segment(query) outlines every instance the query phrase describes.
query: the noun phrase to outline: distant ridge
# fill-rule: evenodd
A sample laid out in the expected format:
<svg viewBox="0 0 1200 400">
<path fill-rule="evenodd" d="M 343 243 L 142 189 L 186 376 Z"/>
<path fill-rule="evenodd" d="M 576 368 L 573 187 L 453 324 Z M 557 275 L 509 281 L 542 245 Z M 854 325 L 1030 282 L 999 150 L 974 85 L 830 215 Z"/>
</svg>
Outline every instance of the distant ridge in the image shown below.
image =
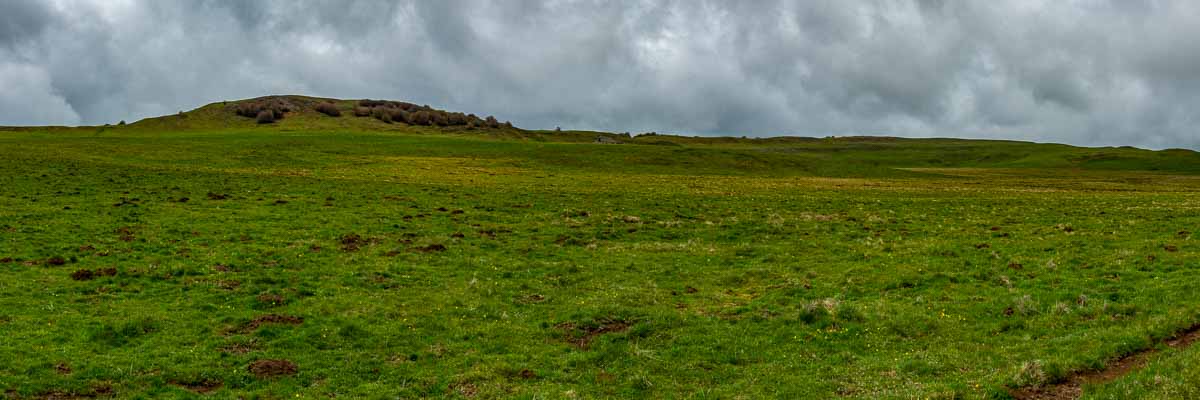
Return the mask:
<svg viewBox="0 0 1200 400">
<path fill-rule="evenodd" d="M 367 133 L 371 132 L 424 135 L 457 135 L 490 139 L 589 144 L 617 147 L 628 145 L 661 147 L 662 159 L 652 162 L 665 165 L 688 157 L 688 152 L 702 146 L 754 151 L 740 154 L 746 164 L 762 164 L 767 160 L 776 158 L 820 172 L 845 163 L 871 169 L 885 168 L 934 173 L 938 169 L 971 168 L 1067 168 L 1089 170 L 1131 170 L 1200 174 L 1200 153 L 1186 149 L 1147 150 L 1131 147 L 1081 147 L 1062 144 L 990 139 L 910 138 L 879 136 L 802 137 L 798 136 L 757 137 L 698 137 L 649 132 L 639 133 L 572 130 L 535 130 L 521 129 L 494 117 L 441 109 L 398 100 L 351 100 L 292 95 L 274 95 L 249 99 L 215 102 L 190 111 L 144 119 L 130 124 L 76 127 L 0 127 L 0 132 L 85 133 L 98 136 L 196 134 L 224 134 L 258 130 L 331 134 Z"/>
</svg>

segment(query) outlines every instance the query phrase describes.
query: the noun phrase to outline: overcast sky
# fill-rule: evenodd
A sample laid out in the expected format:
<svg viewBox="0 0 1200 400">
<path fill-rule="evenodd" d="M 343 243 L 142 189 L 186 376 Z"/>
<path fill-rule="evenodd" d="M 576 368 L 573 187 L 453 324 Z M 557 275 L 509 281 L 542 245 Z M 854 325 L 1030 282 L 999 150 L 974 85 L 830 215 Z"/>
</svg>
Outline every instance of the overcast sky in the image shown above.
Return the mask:
<svg viewBox="0 0 1200 400">
<path fill-rule="evenodd" d="M 955 1 L 723 1 L 346 1 L 0 0 L 0 125 L 112 123 L 187 110 L 215 101 L 279 94 L 407 100 L 446 109 L 493 115 L 525 128 L 567 128 L 708 135 L 771 136 L 877 135 L 1000 138 L 1080 144 L 1200 148 L 1200 1 Z"/>
</svg>

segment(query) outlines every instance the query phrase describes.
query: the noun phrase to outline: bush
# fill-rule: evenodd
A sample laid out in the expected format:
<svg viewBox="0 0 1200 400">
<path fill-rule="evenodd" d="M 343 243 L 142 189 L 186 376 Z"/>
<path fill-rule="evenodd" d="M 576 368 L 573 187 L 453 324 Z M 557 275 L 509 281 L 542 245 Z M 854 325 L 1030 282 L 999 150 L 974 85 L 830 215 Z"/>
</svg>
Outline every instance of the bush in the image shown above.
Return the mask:
<svg viewBox="0 0 1200 400">
<path fill-rule="evenodd" d="M 409 123 L 409 118 L 408 113 L 401 109 L 390 110 L 390 119 L 395 122 Z"/>
<path fill-rule="evenodd" d="M 379 107 L 387 104 L 387 101 L 375 100 L 364 99 L 359 101 L 359 106 L 370 108 Z"/>
<path fill-rule="evenodd" d="M 431 112 L 431 121 L 433 125 L 441 126 L 445 126 L 449 125 L 448 118 L 444 112 Z"/>
<path fill-rule="evenodd" d="M 262 124 L 266 124 L 275 122 L 276 120 L 275 112 L 270 110 L 262 110 L 257 114 L 256 119 L 257 123 Z"/>
<path fill-rule="evenodd" d="M 417 125 L 429 125 L 431 122 L 431 117 L 430 112 L 422 110 L 410 114 L 410 124 Z"/>
<path fill-rule="evenodd" d="M 367 117 L 371 115 L 371 109 L 367 107 L 362 106 L 358 106 L 354 108 L 354 115 L 358 117 Z"/>
<path fill-rule="evenodd" d="M 388 112 L 385 108 L 381 107 L 372 107 L 370 110 L 370 115 L 374 118 L 379 120 L 383 120 L 383 115 Z"/>
<path fill-rule="evenodd" d="M 497 128 L 499 127 L 499 123 L 497 119 L 493 116 L 488 116 L 485 120 L 485 125 L 490 128 Z"/>
<path fill-rule="evenodd" d="M 291 111 L 295 108 L 292 103 L 284 98 L 274 97 L 268 97 L 255 100 L 245 101 L 241 102 L 234 107 L 235 114 L 243 117 L 259 119 L 263 112 L 270 112 L 272 121 L 284 118 L 285 113 Z M 263 124 L 268 122 L 259 122 Z"/>
<path fill-rule="evenodd" d="M 318 112 L 333 117 L 337 117 L 341 116 L 341 112 L 334 104 L 330 103 L 319 103 L 313 108 Z"/>
</svg>

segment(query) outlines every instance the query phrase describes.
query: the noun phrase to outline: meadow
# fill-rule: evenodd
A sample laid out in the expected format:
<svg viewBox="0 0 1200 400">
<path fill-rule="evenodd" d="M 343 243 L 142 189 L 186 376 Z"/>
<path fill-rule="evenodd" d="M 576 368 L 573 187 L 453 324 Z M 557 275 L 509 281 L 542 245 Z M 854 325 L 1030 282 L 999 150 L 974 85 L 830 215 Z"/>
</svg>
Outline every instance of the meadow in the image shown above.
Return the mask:
<svg viewBox="0 0 1200 400">
<path fill-rule="evenodd" d="M 748 398 L 1010 398 L 1023 389 L 1052 384 L 1146 349 L 1159 349 L 1131 373 L 1082 387 L 1084 398 L 1183 398 L 1200 396 L 1200 350 L 1163 342 L 1200 324 L 1200 250 L 1190 240 L 1200 226 L 1200 156 L 1185 150 L 1094 149 L 1019 142 L 880 138 L 706 139 L 659 135 L 630 138 L 623 144 L 591 144 L 597 133 L 502 129 L 475 132 L 358 120 L 299 114 L 272 125 L 216 120 L 202 110 L 120 127 L 0 129 L 0 379 L 0 396 L 11 398 Z"/>
</svg>

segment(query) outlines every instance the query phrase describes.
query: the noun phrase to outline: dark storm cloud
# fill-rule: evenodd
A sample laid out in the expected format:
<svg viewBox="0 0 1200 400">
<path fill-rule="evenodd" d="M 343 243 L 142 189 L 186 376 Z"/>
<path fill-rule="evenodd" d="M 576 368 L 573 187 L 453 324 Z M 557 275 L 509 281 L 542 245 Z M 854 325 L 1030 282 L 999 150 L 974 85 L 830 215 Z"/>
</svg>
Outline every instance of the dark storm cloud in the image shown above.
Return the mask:
<svg viewBox="0 0 1200 400">
<path fill-rule="evenodd" d="M 2 5 L 4 13 L 0 13 L 0 46 L 12 46 L 30 38 L 35 37 L 53 21 L 53 13 L 44 2 L 36 0 L 10 0 Z"/>
<path fill-rule="evenodd" d="M 959 1 L 622 1 L 162 1 L 8 0 L 0 4 L 0 124 L 96 124 L 176 112 L 214 101 L 279 93 L 298 93 L 332 97 L 400 99 L 509 119 L 520 126 L 734 135 L 879 135 L 1007 138 L 1084 144 L 1198 148 L 1196 109 L 1200 109 L 1200 41 L 1200 4 L 1184 1 L 963 2 Z"/>
</svg>

